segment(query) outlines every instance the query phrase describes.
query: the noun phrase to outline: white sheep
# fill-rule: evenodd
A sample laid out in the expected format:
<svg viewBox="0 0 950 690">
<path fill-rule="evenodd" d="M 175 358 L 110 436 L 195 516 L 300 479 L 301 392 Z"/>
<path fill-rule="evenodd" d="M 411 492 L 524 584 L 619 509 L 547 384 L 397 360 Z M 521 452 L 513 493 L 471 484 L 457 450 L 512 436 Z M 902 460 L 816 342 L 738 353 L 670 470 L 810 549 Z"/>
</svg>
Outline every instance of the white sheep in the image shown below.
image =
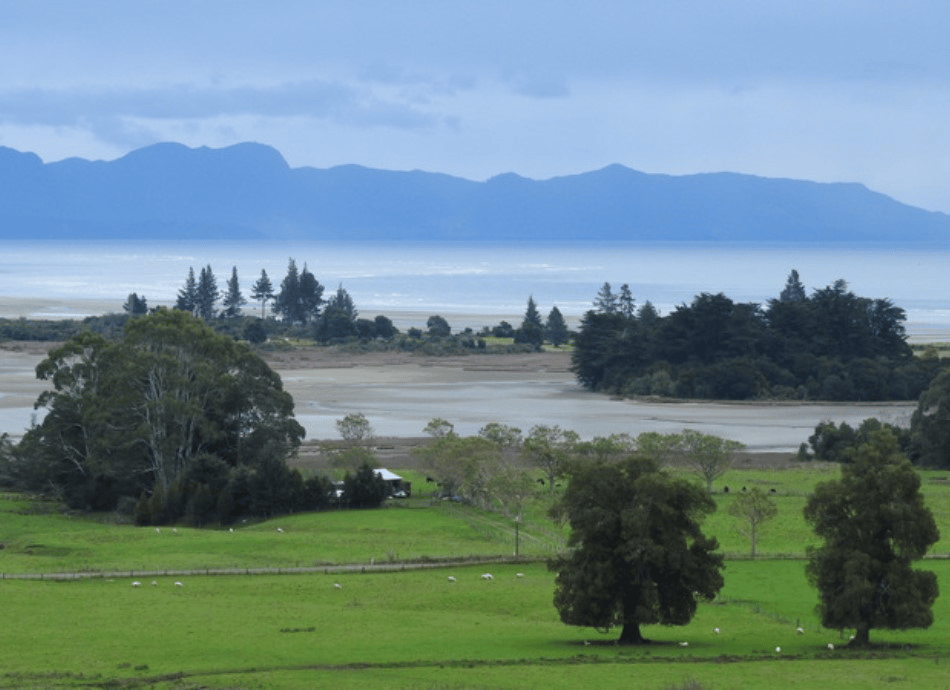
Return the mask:
<svg viewBox="0 0 950 690">
<path fill-rule="evenodd" d="M 493 580 L 493 575 L 489 573 L 486 573 L 481 576 L 482 579 L 487 581 L 489 580 Z"/>
<path fill-rule="evenodd" d="M 278 527 L 277 530 L 278 533 L 283 533 L 284 530 L 282 528 Z"/>
<path fill-rule="evenodd" d="M 684 641 L 684 642 L 679 643 L 681 647 L 688 647 L 688 642 Z"/>
<path fill-rule="evenodd" d="M 797 634 L 800 635 L 804 635 L 804 631 L 802 627 L 798 627 L 796 631 Z"/>
<path fill-rule="evenodd" d="M 152 580 L 154 581 L 151 582 L 151 586 L 157 586 L 157 581 Z"/>
<path fill-rule="evenodd" d="M 776 647 L 775 651 L 778 653 L 782 652 L 780 647 Z"/>
<path fill-rule="evenodd" d="M 133 587 L 140 587 L 141 585 L 141 583 L 137 581 L 133 581 L 132 586 Z"/>
<path fill-rule="evenodd" d="M 718 627 L 714 629 L 715 634 L 718 635 L 720 634 L 720 630 Z"/>
<path fill-rule="evenodd" d="M 178 581 L 177 581 L 173 584 L 177 587 L 183 587 L 183 586 L 182 582 Z"/>
<path fill-rule="evenodd" d="M 341 589 L 341 585 L 338 583 L 334 583 L 334 588 Z"/>
<path fill-rule="evenodd" d="M 524 576 L 524 574 L 522 573 L 517 573 L 516 576 L 518 578 L 523 578 Z"/>
<path fill-rule="evenodd" d="M 834 645 L 831 643 L 830 642 L 827 646 L 830 651 L 834 651 Z"/>
<path fill-rule="evenodd" d="M 456 582 L 456 578 L 453 576 L 448 576 L 448 581 L 453 583 Z"/>
</svg>

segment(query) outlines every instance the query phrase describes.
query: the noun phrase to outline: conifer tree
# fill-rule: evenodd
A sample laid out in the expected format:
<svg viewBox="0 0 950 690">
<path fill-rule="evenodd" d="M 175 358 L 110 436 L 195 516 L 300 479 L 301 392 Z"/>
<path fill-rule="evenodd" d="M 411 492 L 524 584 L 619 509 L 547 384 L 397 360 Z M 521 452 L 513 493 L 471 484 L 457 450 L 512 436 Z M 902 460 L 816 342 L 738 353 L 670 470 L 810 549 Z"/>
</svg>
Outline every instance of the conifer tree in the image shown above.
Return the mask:
<svg viewBox="0 0 950 690">
<path fill-rule="evenodd" d="M 189 267 L 188 275 L 184 286 L 179 292 L 176 303 L 176 309 L 194 314 L 196 310 L 197 300 L 197 281 L 194 272 L 193 267 Z"/>
<path fill-rule="evenodd" d="M 260 278 L 252 287 L 251 297 L 255 300 L 261 302 L 261 318 L 265 319 L 265 310 L 267 301 L 271 300 L 274 296 L 273 286 L 266 272 L 266 270 L 262 269 Z"/>
<path fill-rule="evenodd" d="M 242 316 L 242 308 L 247 302 L 240 291 L 238 275 L 236 265 L 232 269 L 232 274 L 227 283 L 227 291 L 223 299 L 224 312 L 224 316 L 231 318 Z"/>
<path fill-rule="evenodd" d="M 213 319 L 215 315 L 217 302 L 220 296 L 217 286 L 216 279 L 209 264 L 200 271 L 197 285 L 195 307 L 195 314 L 200 318 L 206 321 Z"/>
<path fill-rule="evenodd" d="M 555 347 L 565 344 L 569 341 L 570 333 L 563 316 L 557 306 L 554 306 L 549 313 L 545 327 L 545 335 L 548 341 Z"/>
</svg>

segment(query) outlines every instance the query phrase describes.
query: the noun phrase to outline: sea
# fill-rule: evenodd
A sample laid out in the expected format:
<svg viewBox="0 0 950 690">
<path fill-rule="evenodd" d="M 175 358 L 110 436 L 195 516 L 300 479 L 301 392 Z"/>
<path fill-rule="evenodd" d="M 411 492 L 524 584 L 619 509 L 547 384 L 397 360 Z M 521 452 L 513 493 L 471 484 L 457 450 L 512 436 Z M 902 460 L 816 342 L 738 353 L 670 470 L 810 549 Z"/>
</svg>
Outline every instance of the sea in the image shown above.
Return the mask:
<svg viewBox="0 0 950 690">
<path fill-rule="evenodd" d="M 0 303 L 28 300 L 37 311 L 18 315 L 30 318 L 77 318 L 91 314 L 75 301 L 98 305 L 91 311 L 119 311 L 132 291 L 147 299 L 149 306 L 172 305 L 190 270 L 210 266 L 222 291 L 235 268 L 245 297 L 264 270 L 277 290 L 291 260 L 312 272 L 329 294 L 342 285 L 363 317 L 387 315 L 400 327 L 423 326 L 427 315 L 445 315 L 454 330 L 495 325 L 504 319 L 517 326 L 531 296 L 544 317 L 555 305 L 573 326 L 590 307 L 605 281 L 616 294 L 627 283 L 638 305 L 649 301 L 664 315 L 702 293 L 723 293 L 733 301 L 762 303 L 778 295 L 793 268 L 809 292 L 843 279 L 857 296 L 889 299 L 907 312 L 907 328 L 912 339 L 950 339 L 950 253 L 950 248 L 921 248 L 683 243 L 670 244 L 616 243 L 554 244 L 445 243 L 356 243 L 333 241 L 246 240 L 240 241 L 0 241 Z M 260 305 L 249 302 L 245 311 L 259 314 Z"/>
</svg>

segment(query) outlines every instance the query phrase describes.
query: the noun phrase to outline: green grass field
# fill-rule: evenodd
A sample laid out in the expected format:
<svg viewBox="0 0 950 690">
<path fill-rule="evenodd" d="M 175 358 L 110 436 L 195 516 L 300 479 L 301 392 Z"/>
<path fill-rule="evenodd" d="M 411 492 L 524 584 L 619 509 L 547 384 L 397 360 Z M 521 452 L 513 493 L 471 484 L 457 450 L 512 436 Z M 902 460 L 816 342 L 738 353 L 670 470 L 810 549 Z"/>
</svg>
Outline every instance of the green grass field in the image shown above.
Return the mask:
<svg viewBox="0 0 950 690">
<path fill-rule="evenodd" d="M 469 565 L 382 573 L 368 572 L 267 575 L 157 575 L 132 588 L 131 575 L 65 581 L 1 579 L 0 592 L 6 623 L 0 630 L 0 688 L 94 687 L 219 688 L 473 688 L 680 687 L 692 679 L 704 688 L 813 687 L 822 683 L 842 688 L 944 687 L 950 662 L 950 597 L 938 598 L 931 630 L 872 631 L 872 641 L 883 645 L 870 651 L 847 651 L 838 632 L 821 630 L 813 613 L 817 595 L 806 583 L 803 560 L 790 558 L 814 541 L 800 515 L 806 496 L 816 482 L 836 476 L 834 468 L 819 464 L 788 470 L 734 470 L 716 482 L 720 510 L 706 522 L 706 531 L 719 537 L 725 553 L 743 557 L 727 561 L 724 588 L 716 601 L 702 606 L 688 627 L 645 627 L 644 634 L 656 644 L 635 648 L 614 646 L 618 631 L 605 633 L 562 625 L 552 604 L 553 578 L 542 562 Z M 503 518 L 465 508 L 423 501 L 380 510 L 297 515 L 227 530 L 138 528 L 80 516 L 66 517 L 58 507 L 9 496 L 0 497 L 0 572 L 5 574 L 157 569 L 243 568 L 381 562 L 511 554 L 513 534 Z M 762 533 L 761 560 L 747 561 L 748 544 L 725 509 L 743 485 L 775 490 L 781 513 Z M 519 550 L 531 557 L 547 556 L 561 531 L 543 518 L 547 498 L 543 493 L 527 512 Z M 941 473 L 923 472 L 923 490 L 945 536 L 949 529 L 950 490 Z M 936 572 L 945 590 L 950 580 L 950 560 L 932 559 L 919 566 Z M 946 554 L 946 535 L 934 550 Z M 492 582 L 479 577 L 489 570 Z"/>
</svg>

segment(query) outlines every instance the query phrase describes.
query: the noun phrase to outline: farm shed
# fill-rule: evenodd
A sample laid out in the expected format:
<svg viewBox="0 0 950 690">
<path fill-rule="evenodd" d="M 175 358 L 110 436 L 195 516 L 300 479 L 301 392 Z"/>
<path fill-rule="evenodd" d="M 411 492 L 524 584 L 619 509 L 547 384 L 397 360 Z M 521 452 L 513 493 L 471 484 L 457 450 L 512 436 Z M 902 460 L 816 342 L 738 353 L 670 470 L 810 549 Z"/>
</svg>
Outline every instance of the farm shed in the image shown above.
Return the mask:
<svg viewBox="0 0 950 690">
<path fill-rule="evenodd" d="M 411 497 L 411 482 L 405 480 L 398 475 L 384 468 L 378 468 L 375 473 L 387 484 L 389 491 L 389 495 L 395 497 Z"/>
</svg>

